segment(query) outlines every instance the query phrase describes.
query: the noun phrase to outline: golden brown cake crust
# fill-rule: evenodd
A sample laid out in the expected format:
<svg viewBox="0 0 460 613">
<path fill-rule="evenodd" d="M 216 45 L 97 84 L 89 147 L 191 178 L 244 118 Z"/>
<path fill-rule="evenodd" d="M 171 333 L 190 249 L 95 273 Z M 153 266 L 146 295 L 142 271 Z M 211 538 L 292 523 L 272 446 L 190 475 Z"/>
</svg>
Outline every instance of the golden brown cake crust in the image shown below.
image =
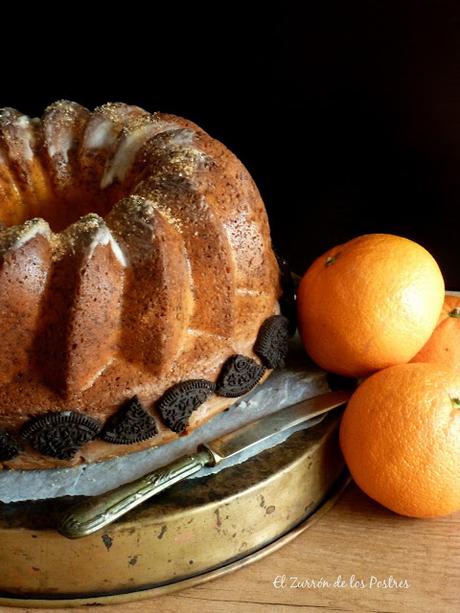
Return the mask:
<svg viewBox="0 0 460 613">
<path fill-rule="evenodd" d="M 191 379 L 203 379 L 215 383 L 227 358 L 238 353 L 261 363 L 253 349 L 261 323 L 278 311 L 279 271 L 271 246 L 267 216 L 259 192 L 244 166 L 225 146 L 185 119 L 118 103 L 105 105 L 92 113 L 75 103 L 62 101 L 49 106 L 40 120 L 31 119 L 10 108 L 0 112 L 0 222 L 5 225 L 0 231 L 0 430 L 15 436 L 24 450 L 16 457 L 0 464 L 12 468 L 47 468 L 101 460 L 165 443 L 179 436 L 166 426 L 155 404 L 172 385 Z M 73 458 L 64 460 L 39 453 L 19 433 L 31 418 L 53 412 L 74 411 L 98 420 L 102 426 L 134 395 L 155 419 L 159 434 L 143 442 L 129 445 L 113 444 L 96 439 L 86 443 Z M 190 415 L 188 433 L 235 400 L 213 394 Z"/>
</svg>

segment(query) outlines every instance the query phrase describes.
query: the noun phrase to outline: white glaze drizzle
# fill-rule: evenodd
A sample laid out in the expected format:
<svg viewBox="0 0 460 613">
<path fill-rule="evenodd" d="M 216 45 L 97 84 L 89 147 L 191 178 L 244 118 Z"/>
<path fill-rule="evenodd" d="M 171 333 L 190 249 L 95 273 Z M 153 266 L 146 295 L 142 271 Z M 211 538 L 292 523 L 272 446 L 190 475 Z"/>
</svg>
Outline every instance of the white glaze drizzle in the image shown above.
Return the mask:
<svg viewBox="0 0 460 613">
<path fill-rule="evenodd" d="M 48 143 L 47 149 L 50 158 L 54 158 L 56 155 L 60 155 L 65 163 L 68 164 L 68 153 L 72 146 L 74 140 L 71 128 L 62 130 L 57 136 L 48 125 L 47 127 L 45 136 Z"/>
<path fill-rule="evenodd" d="M 126 176 L 134 161 L 137 153 L 147 140 L 151 137 L 162 132 L 176 128 L 178 125 L 173 122 L 159 121 L 155 121 L 135 130 L 132 132 L 123 134 L 116 151 L 112 159 L 108 160 L 100 184 L 101 190 L 112 184 L 116 180 L 122 182 Z"/>
<path fill-rule="evenodd" d="M 22 131 L 22 134 L 24 158 L 29 161 L 33 159 L 34 154 L 33 149 L 35 143 L 34 134 L 32 129 L 33 123 L 30 118 L 26 115 L 22 115 L 14 121 L 14 126 L 18 128 Z"/>
<path fill-rule="evenodd" d="M 127 267 L 128 263 L 127 259 L 119 244 L 117 242 L 110 231 L 105 224 L 100 226 L 93 238 L 89 246 L 88 259 L 92 257 L 97 246 L 106 246 L 110 244 L 112 250 L 117 260 L 122 267 Z"/>
<path fill-rule="evenodd" d="M 108 148 L 112 146 L 116 140 L 117 136 L 117 132 L 113 123 L 108 119 L 102 118 L 96 123 L 92 123 L 88 126 L 85 138 L 84 146 L 89 149 L 99 149 Z"/>
<path fill-rule="evenodd" d="M 24 224 L 10 227 L 0 233 L 0 255 L 4 255 L 7 251 L 20 248 L 29 241 L 38 235 L 42 235 L 48 238 L 51 236 L 51 231 L 47 222 L 40 218 L 34 218 L 26 221 Z"/>
<path fill-rule="evenodd" d="M 237 294 L 243 296 L 247 295 L 250 296 L 254 296 L 258 297 L 262 295 L 263 294 L 259 291 L 246 288 L 237 288 L 236 291 Z"/>
<path fill-rule="evenodd" d="M 108 163 L 102 176 L 100 186 L 102 190 L 112 184 L 115 180 L 122 181 L 125 177 L 134 160 L 137 153 L 149 136 L 153 134 L 156 130 L 156 126 L 150 124 L 144 127 L 124 136 L 112 159 Z"/>
</svg>

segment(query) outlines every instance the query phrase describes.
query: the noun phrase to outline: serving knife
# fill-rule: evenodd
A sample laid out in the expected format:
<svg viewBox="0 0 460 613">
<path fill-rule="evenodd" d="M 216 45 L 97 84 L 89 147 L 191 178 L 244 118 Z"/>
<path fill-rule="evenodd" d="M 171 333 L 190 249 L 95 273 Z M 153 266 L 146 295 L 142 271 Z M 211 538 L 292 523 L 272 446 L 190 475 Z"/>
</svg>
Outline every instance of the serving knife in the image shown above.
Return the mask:
<svg viewBox="0 0 460 613">
<path fill-rule="evenodd" d="M 93 497 L 75 505 L 65 512 L 58 522 L 57 529 L 63 536 L 74 539 L 89 535 L 108 525 L 129 511 L 153 496 L 201 470 L 204 466 L 216 466 L 222 461 L 247 451 L 262 442 L 267 442 L 276 435 L 299 426 L 346 403 L 351 395 L 350 391 L 333 391 L 300 402 L 263 417 L 232 432 L 200 446 L 194 454 L 182 457 L 166 466 L 155 470 L 132 482 L 98 496 Z"/>
</svg>

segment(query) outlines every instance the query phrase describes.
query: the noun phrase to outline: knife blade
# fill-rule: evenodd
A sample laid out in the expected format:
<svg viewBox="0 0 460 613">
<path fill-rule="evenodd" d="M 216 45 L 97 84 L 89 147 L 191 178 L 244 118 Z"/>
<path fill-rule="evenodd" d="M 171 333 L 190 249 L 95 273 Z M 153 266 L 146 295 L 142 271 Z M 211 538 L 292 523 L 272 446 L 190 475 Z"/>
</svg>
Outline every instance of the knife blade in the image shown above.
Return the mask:
<svg viewBox="0 0 460 613">
<path fill-rule="evenodd" d="M 348 400 L 350 393 L 345 391 L 335 391 L 320 395 L 282 409 L 248 424 L 228 434 L 202 445 L 210 450 L 214 457 L 216 464 L 223 460 L 245 451 L 250 447 L 269 439 L 277 434 L 295 427 L 343 404 Z"/>
<path fill-rule="evenodd" d="M 282 409 L 248 424 L 232 432 L 200 446 L 196 453 L 181 458 L 164 467 L 155 470 L 132 482 L 73 506 L 58 520 L 57 529 L 66 538 L 79 538 L 93 533 L 108 525 L 146 500 L 186 478 L 196 473 L 206 466 L 214 466 L 227 459 L 242 453 L 264 441 L 268 442 L 271 438 L 341 406 L 347 402 L 352 392 L 348 391 L 336 391 L 323 394 Z"/>
</svg>

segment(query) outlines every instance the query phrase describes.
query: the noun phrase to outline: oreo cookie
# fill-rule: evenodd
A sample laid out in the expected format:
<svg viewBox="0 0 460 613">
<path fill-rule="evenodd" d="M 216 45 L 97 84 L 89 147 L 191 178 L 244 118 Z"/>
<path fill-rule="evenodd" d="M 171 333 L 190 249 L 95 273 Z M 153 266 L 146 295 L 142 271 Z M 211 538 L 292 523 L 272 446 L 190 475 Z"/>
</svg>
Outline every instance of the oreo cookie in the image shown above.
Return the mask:
<svg viewBox="0 0 460 613">
<path fill-rule="evenodd" d="M 101 428 L 100 422 L 83 414 L 71 411 L 49 413 L 33 418 L 26 423 L 21 432 L 22 436 L 30 443 L 33 448 L 44 455 L 64 460 L 68 460 L 74 457 L 81 447 L 86 443 L 97 436 Z"/>
<path fill-rule="evenodd" d="M 228 397 L 238 397 L 244 395 L 255 387 L 262 377 L 266 369 L 251 358 L 238 354 L 231 357 L 224 363 L 216 385 L 216 393 L 221 396 Z"/>
<path fill-rule="evenodd" d="M 135 396 L 124 403 L 116 414 L 110 418 L 104 427 L 100 436 L 104 441 L 115 444 L 127 445 L 137 443 L 153 437 L 159 432 L 154 419 L 144 408 L 138 398 Z"/>
<path fill-rule="evenodd" d="M 274 315 L 265 320 L 260 329 L 254 348 L 254 352 L 258 355 L 262 362 L 267 368 L 274 369 L 284 367 L 286 357 L 288 352 L 289 324 L 288 319 L 282 315 Z"/>
<path fill-rule="evenodd" d="M 1 429 L 0 434 L 0 461 L 5 461 L 10 460 L 18 456 L 22 449 L 17 441 L 9 434 Z"/>
<path fill-rule="evenodd" d="M 215 387 L 212 382 L 202 379 L 194 379 L 175 384 L 162 397 L 158 402 L 157 407 L 165 424 L 173 431 L 180 434 L 186 430 L 189 418 L 193 411 L 203 404 L 214 391 Z"/>
</svg>

